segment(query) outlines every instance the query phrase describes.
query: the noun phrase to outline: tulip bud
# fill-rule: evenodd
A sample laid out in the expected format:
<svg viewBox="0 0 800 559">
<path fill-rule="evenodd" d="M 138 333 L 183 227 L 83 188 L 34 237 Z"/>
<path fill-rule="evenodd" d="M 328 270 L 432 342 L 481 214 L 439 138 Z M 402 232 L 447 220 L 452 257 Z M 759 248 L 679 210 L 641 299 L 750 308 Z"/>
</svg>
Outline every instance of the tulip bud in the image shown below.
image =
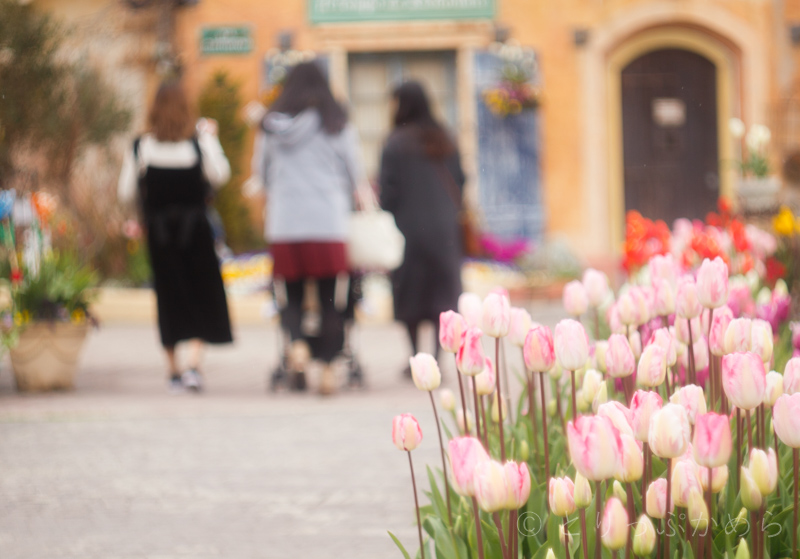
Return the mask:
<svg viewBox="0 0 800 559">
<path fill-rule="evenodd" d="M 624 502 L 627 502 L 627 494 L 625 489 L 621 483 L 617 480 L 615 480 L 612 485 L 612 494 L 617 498 Z"/>
<path fill-rule="evenodd" d="M 592 408 L 594 413 L 597 413 L 601 405 L 607 402 L 608 400 L 607 386 L 605 382 L 600 385 L 600 387 L 592 403 Z"/>
<path fill-rule="evenodd" d="M 629 528 L 629 520 L 627 512 L 621 501 L 615 497 L 611 497 L 607 502 L 603 514 L 601 524 L 601 539 L 604 546 L 611 550 L 618 550 L 625 546 L 627 539 Z"/>
<path fill-rule="evenodd" d="M 714 309 L 718 308 L 726 304 L 728 295 L 728 269 L 722 258 L 716 257 L 713 261 L 709 259 L 705 259 L 701 265 L 697 273 L 697 295 L 700 302 L 704 307 Z"/>
<path fill-rule="evenodd" d="M 777 487 L 778 481 L 778 458 L 773 448 L 769 448 L 767 451 L 768 467 L 768 483 L 766 487 L 768 491 L 767 494 L 774 492 Z"/>
<path fill-rule="evenodd" d="M 660 328 L 653 333 L 650 344 L 658 345 L 665 351 L 666 361 L 666 365 L 669 367 L 673 366 L 677 360 L 677 344 L 675 339 L 668 328 Z"/>
<path fill-rule="evenodd" d="M 656 392 L 651 391 L 637 390 L 632 397 L 630 407 L 631 427 L 637 441 L 643 442 L 647 443 L 651 416 L 663 406 L 663 401 L 660 395 Z"/>
<path fill-rule="evenodd" d="M 657 278 L 653 281 L 654 295 L 654 306 L 653 311 L 656 316 L 669 316 L 675 312 L 675 295 L 673 287 L 667 280 Z"/>
<path fill-rule="evenodd" d="M 525 340 L 523 348 L 523 354 L 526 367 L 528 371 L 535 372 L 546 372 L 553 368 L 555 361 L 555 355 L 553 338 L 550 329 L 546 326 L 534 324 L 527 334 Z"/>
<path fill-rule="evenodd" d="M 583 368 L 586 364 L 588 357 L 588 339 L 583 325 L 579 322 L 569 319 L 560 321 L 557 325 L 555 332 L 554 347 L 557 360 L 564 369 L 570 371 L 574 371 Z"/>
<path fill-rule="evenodd" d="M 736 553 L 734 559 L 750 559 L 750 555 L 749 548 L 747 542 L 744 538 L 741 538 L 738 545 Z"/>
<path fill-rule="evenodd" d="M 632 330 L 628 338 L 629 343 L 632 351 L 636 360 L 640 358 L 642 354 L 642 343 L 641 336 L 638 330 Z"/>
<path fill-rule="evenodd" d="M 467 323 L 463 316 L 453 311 L 440 312 L 439 329 L 439 342 L 444 351 L 451 353 L 457 353 L 460 347 L 463 334 L 467 328 Z"/>
<path fill-rule="evenodd" d="M 526 440 L 522 440 L 519 445 L 518 456 L 521 462 L 527 462 L 530 456 L 530 450 L 529 445 Z"/>
<path fill-rule="evenodd" d="M 482 314 L 482 302 L 479 296 L 473 293 L 464 292 L 458 297 L 458 311 L 466 321 L 467 327 L 480 327 Z"/>
<path fill-rule="evenodd" d="M 568 449 L 576 470 L 589 480 L 597 481 L 611 478 L 620 470 L 623 452 L 623 445 L 619 432 L 607 417 L 597 416 L 579 416 L 573 421 L 568 422 L 567 429 Z"/>
<path fill-rule="evenodd" d="M 743 466 L 742 465 L 740 472 L 741 478 L 741 486 L 740 493 L 743 506 L 752 512 L 760 509 L 763 501 L 761 493 L 749 469 Z"/>
<path fill-rule="evenodd" d="M 690 525 L 698 532 L 705 533 L 709 524 L 709 512 L 702 493 L 699 488 L 690 490 L 688 506 L 688 512 Z"/>
<path fill-rule="evenodd" d="M 454 412 L 456 408 L 456 400 L 453 392 L 449 389 L 445 388 L 440 390 L 440 404 L 444 411 L 450 412 Z"/>
<path fill-rule="evenodd" d="M 413 415 L 406 413 L 394 417 L 392 428 L 392 441 L 399 450 L 411 451 L 415 449 L 422 440 L 422 432 L 418 422 Z"/>
<path fill-rule="evenodd" d="M 748 352 L 746 353 L 732 353 L 723 357 L 722 366 L 722 374 L 723 388 L 728 398 L 733 405 L 745 410 L 753 409 L 763 402 L 766 385 L 766 375 L 763 362 L 756 354 Z"/>
<path fill-rule="evenodd" d="M 724 488 L 728 481 L 729 473 L 727 465 L 721 465 L 723 466 L 713 468 L 711 471 L 711 491 L 715 494 L 720 492 Z M 698 476 L 702 489 L 704 492 L 708 491 L 708 468 L 699 465 L 698 470 Z"/>
<path fill-rule="evenodd" d="M 706 405 L 705 395 L 702 388 L 696 385 L 686 385 L 673 393 L 669 402 L 680 405 L 687 411 L 687 416 L 689 420 L 690 424 L 694 425 L 696 421 L 696 416 L 705 414 L 707 410 Z"/>
<path fill-rule="evenodd" d="M 612 334 L 608 341 L 608 348 L 606 354 L 606 366 L 608 375 L 613 378 L 620 378 L 630 376 L 634 371 L 636 365 L 634 355 L 629 342 L 626 336 L 619 334 Z"/>
<path fill-rule="evenodd" d="M 527 463 L 523 462 L 519 463 L 508 461 L 503 465 L 508 485 L 508 494 L 505 508 L 509 510 L 516 510 L 525 506 L 529 498 L 531 487 L 531 478 Z"/>
<path fill-rule="evenodd" d="M 698 298 L 697 286 L 693 278 L 689 276 L 684 276 L 678 279 L 676 295 L 676 315 L 681 318 L 686 319 L 691 319 L 700 315 L 702 311 L 702 306 Z"/>
<path fill-rule="evenodd" d="M 559 526 L 559 539 L 562 545 L 571 545 L 573 541 L 572 533 L 565 533 L 564 526 L 562 522 Z M 566 543 L 567 541 L 568 539 L 568 543 Z"/>
<path fill-rule="evenodd" d="M 773 449 L 769 449 L 772 454 L 771 458 L 764 450 L 753 448 L 750 454 L 749 467 L 752 478 L 764 498 L 773 492 L 777 485 L 777 461 Z"/>
<path fill-rule="evenodd" d="M 629 291 L 636 307 L 636 323 L 640 325 L 645 324 L 650 320 L 652 312 L 652 304 L 651 302 L 654 296 L 654 293 L 652 289 L 648 287 L 633 287 Z"/>
<path fill-rule="evenodd" d="M 672 254 L 667 254 L 665 255 L 656 255 L 651 258 L 648 264 L 651 278 L 656 279 L 664 279 L 668 281 L 670 285 L 675 286 L 677 282 L 678 267 Z"/>
<path fill-rule="evenodd" d="M 699 415 L 696 422 L 693 441 L 693 456 L 698 465 L 716 468 L 728 463 L 732 450 L 732 438 L 729 420 L 727 416 L 711 412 Z"/>
<path fill-rule="evenodd" d="M 425 353 L 420 353 L 409 359 L 413 382 L 419 390 L 427 391 L 431 391 L 438 388 L 441 383 L 441 374 L 436 360 L 432 355 Z"/>
<path fill-rule="evenodd" d="M 615 306 L 618 317 L 622 325 L 627 326 L 636 325 L 638 320 L 636 303 L 630 291 L 621 294 Z"/>
<path fill-rule="evenodd" d="M 574 485 L 571 479 L 567 477 L 560 478 L 552 477 L 549 482 L 548 498 L 551 512 L 557 516 L 564 517 L 574 513 L 576 509 L 574 498 Z"/>
<path fill-rule="evenodd" d="M 643 455 L 635 439 L 631 436 L 623 434 L 621 436 L 623 444 L 623 454 L 622 467 L 615 477 L 618 480 L 627 483 L 635 482 L 641 479 L 643 472 Z"/>
<path fill-rule="evenodd" d="M 783 394 L 783 386 L 784 376 L 774 370 L 766 374 L 766 385 L 763 403 L 768 407 L 773 407 L 778 398 Z"/>
<path fill-rule="evenodd" d="M 675 458 L 681 456 L 686 450 L 689 442 L 690 432 L 690 427 L 685 409 L 675 404 L 669 403 L 652 415 L 649 429 L 648 440 L 650 448 L 655 455 L 661 458 Z"/>
<path fill-rule="evenodd" d="M 577 280 L 573 280 L 565 285 L 563 292 L 563 305 L 568 314 L 574 317 L 578 317 L 587 312 L 589 303 L 588 296 L 585 288 L 581 282 Z"/>
<path fill-rule="evenodd" d="M 518 347 L 523 347 L 525 342 L 526 337 L 533 324 L 530 314 L 525 309 L 512 307 L 510 311 L 510 319 L 508 337 L 511 344 Z"/>
<path fill-rule="evenodd" d="M 647 515 L 642 514 L 639 519 L 636 526 L 633 538 L 633 553 L 638 556 L 642 557 L 649 556 L 655 548 L 657 539 L 654 525 Z"/>
<path fill-rule="evenodd" d="M 750 350 L 751 344 L 751 339 L 752 321 L 747 318 L 735 318 L 729 324 L 725 334 L 724 343 L 724 349 L 726 354 L 746 352 Z"/>
<path fill-rule="evenodd" d="M 501 463 L 493 460 L 489 460 L 478 463 L 475 467 L 474 477 L 475 489 L 475 494 L 479 507 L 486 512 L 491 513 L 506 509 L 508 503 L 509 487 L 508 481 L 504 467 Z"/>
<path fill-rule="evenodd" d="M 773 353 L 773 333 L 771 325 L 766 320 L 754 319 L 751 325 L 751 344 L 750 351 L 758 355 L 765 364 L 771 361 Z"/>
<path fill-rule="evenodd" d="M 473 415 L 471 411 L 467 409 L 466 416 L 466 425 L 465 422 L 464 409 L 459 408 L 457 412 L 457 418 L 456 418 L 459 429 L 461 433 L 467 433 L 472 431 L 474 423 Z"/>
<path fill-rule="evenodd" d="M 489 395 L 494 392 L 496 380 L 496 375 L 493 363 L 488 357 L 485 360 L 485 366 L 483 371 L 479 374 L 475 376 L 475 388 L 478 395 L 481 396 Z"/>
<path fill-rule="evenodd" d="M 573 498 L 574 496 L 574 503 L 577 508 L 582 509 L 586 508 L 591 504 L 593 495 L 590 483 L 585 477 L 578 472 L 576 472 L 575 476 Z"/>
<path fill-rule="evenodd" d="M 454 491 L 459 495 L 466 497 L 475 496 L 475 471 L 478 464 L 489 461 L 489 457 L 479 440 L 473 437 L 459 437 L 451 440 L 448 445 L 448 450 L 452 484 Z"/>
<path fill-rule="evenodd" d="M 646 492 L 645 509 L 648 516 L 658 519 L 663 519 L 667 517 L 666 508 L 667 482 L 665 478 L 659 478 L 650 483 Z M 674 509 L 674 502 L 670 502 L 670 515 Z"/>
<path fill-rule="evenodd" d="M 593 369 L 588 369 L 584 374 L 582 386 L 583 397 L 586 402 L 590 404 L 594 399 L 602 383 L 604 382 L 601 374 L 597 371 Z"/>
<path fill-rule="evenodd" d="M 545 556 L 545 559 L 556 559 L 556 557 L 552 549 L 553 548 L 548 548 L 548 550 Z M 746 558 L 749 559 L 749 558 L 750 557 Z"/>
<path fill-rule="evenodd" d="M 492 292 L 484 299 L 482 307 L 482 328 L 485 334 L 491 337 L 498 338 L 508 335 L 510 324 L 510 303 L 506 296 L 496 292 Z"/>
<path fill-rule="evenodd" d="M 485 369 L 485 357 L 481 340 L 483 333 L 479 328 L 471 327 L 465 331 L 461 347 L 459 349 L 456 360 L 459 371 L 463 374 L 469 376 L 474 376 L 480 374 Z"/>
<path fill-rule="evenodd" d="M 546 409 L 548 417 L 552 418 L 556 415 L 557 411 L 557 404 L 556 400 L 551 398 L 548 402 L 547 405 L 547 409 Z"/>
<path fill-rule="evenodd" d="M 794 357 L 787 362 L 784 372 L 783 387 L 785 394 L 791 395 L 800 392 L 800 357 Z"/>
<path fill-rule="evenodd" d="M 583 283 L 588 299 L 589 305 L 594 308 L 600 307 L 608 297 L 610 293 L 608 278 L 605 273 L 589 268 L 584 272 L 583 279 Z"/>
<path fill-rule="evenodd" d="M 499 414 L 500 412 L 500 408 L 502 405 L 502 410 L 504 422 L 507 422 L 509 416 L 507 404 L 505 398 L 498 399 L 498 393 L 494 392 L 491 411 L 492 422 L 496 423 L 500 423 L 500 418 Z"/>
<path fill-rule="evenodd" d="M 696 490 L 701 491 L 701 485 L 697 476 L 697 470 L 695 464 L 689 460 L 679 460 L 673 465 L 672 478 L 672 500 L 676 507 L 687 507 L 689 503 L 689 496 L 692 490 Z"/>
<path fill-rule="evenodd" d="M 607 372 L 606 358 L 608 347 L 608 342 L 604 341 L 599 341 L 595 343 L 594 361 L 597 369 L 602 372 Z"/>
<path fill-rule="evenodd" d="M 725 354 L 725 338 L 727 330 L 733 318 L 733 314 L 729 307 L 724 306 L 715 310 L 711 324 L 709 342 L 710 348 L 713 355 L 717 356 L 721 356 Z"/>
<path fill-rule="evenodd" d="M 638 364 L 636 382 L 641 386 L 655 388 L 661 385 L 665 379 L 667 371 L 667 363 L 666 359 L 667 355 L 663 348 L 659 345 L 655 344 L 650 344 L 644 350 Z"/>
</svg>

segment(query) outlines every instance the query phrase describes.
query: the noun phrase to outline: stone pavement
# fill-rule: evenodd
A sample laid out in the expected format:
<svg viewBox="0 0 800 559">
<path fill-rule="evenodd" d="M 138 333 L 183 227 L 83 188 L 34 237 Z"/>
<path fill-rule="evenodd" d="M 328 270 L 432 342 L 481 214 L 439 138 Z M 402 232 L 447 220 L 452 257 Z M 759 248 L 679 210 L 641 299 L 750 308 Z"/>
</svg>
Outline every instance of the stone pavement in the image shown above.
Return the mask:
<svg viewBox="0 0 800 559">
<path fill-rule="evenodd" d="M 152 326 L 111 324 L 92 334 L 86 345 L 75 392 L 33 396 L 15 394 L 8 362 L 0 369 L 0 559 L 237 559 L 264 558 L 365 559 L 401 557 L 386 533 L 390 529 L 411 549 L 417 548 L 407 457 L 392 446 L 390 434 L 392 416 L 406 411 L 416 414 L 426 435 L 423 445 L 413 453 L 420 490 L 427 488 L 424 466 L 438 464 L 437 441 L 428 399 L 399 376 L 410 350 L 399 325 L 359 326 L 353 337 L 370 386 L 365 390 L 346 391 L 326 400 L 311 394 L 270 394 L 265 390 L 267 373 L 277 362 L 278 333 L 272 325 L 239 327 L 233 347 L 209 349 L 205 362 L 206 394 L 167 395 L 156 331 Z M 559 317 L 555 306 L 544 304 L 532 310 L 538 319 L 551 324 Z M 445 367 L 446 385 L 455 386 L 451 366 Z"/>
</svg>

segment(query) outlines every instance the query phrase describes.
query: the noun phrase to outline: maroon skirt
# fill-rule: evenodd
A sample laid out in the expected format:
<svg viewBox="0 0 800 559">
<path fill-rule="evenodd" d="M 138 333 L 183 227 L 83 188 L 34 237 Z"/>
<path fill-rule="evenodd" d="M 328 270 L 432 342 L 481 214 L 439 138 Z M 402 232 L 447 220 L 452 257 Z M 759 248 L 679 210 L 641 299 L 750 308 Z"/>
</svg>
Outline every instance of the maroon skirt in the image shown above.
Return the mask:
<svg viewBox="0 0 800 559">
<path fill-rule="evenodd" d="M 274 268 L 273 275 L 288 282 L 309 278 L 317 279 L 334 277 L 339 274 L 348 272 L 349 268 L 347 258 L 346 244 L 342 242 L 291 242 L 287 243 L 274 243 L 270 247 L 274 261 Z"/>
</svg>

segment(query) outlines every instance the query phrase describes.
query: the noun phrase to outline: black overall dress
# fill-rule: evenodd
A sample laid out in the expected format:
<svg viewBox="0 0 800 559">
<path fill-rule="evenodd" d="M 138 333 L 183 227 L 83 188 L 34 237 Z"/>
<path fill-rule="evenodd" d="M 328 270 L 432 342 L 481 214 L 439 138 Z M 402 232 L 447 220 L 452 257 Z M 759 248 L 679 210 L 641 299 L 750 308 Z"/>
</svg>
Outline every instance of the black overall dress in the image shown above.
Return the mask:
<svg viewBox="0 0 800 559">
<path fill-rule="evenodd" d="M 139 182 L 140 196 L 157 301 L 159 330 L 162 344 L 168 348 L 183 340 L 200 339 L 211 344 L 230 343 L 232 339 L 227 303 L 218 258 L 215 251 L 212 230 L 206 216 L 206 202 L 209 186 L 202 170 L 202 158 L 197 139 L 192 139 L 197 155 L 197 163 L 191 168 L 164 168 L 149 166 Z M 133 147 L 136 156 L 138 149 L 138 140 Z"/>
</svg>

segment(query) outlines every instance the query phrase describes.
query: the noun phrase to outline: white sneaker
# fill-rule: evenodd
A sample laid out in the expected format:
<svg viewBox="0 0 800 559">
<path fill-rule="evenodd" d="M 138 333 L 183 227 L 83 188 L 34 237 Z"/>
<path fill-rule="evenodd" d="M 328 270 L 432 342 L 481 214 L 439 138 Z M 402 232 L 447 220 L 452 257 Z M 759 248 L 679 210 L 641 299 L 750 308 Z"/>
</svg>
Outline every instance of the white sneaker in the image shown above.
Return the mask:
<svg viewBox="0 0 800 559">
<path fill-rule="evenodd" d="M 195 392 L 202 392 L 202 379 L 199 372 L 194 368 L 186 371 L 182 374 L 181 379 L 183 386 L 188 390 Z"/>
</svg>

